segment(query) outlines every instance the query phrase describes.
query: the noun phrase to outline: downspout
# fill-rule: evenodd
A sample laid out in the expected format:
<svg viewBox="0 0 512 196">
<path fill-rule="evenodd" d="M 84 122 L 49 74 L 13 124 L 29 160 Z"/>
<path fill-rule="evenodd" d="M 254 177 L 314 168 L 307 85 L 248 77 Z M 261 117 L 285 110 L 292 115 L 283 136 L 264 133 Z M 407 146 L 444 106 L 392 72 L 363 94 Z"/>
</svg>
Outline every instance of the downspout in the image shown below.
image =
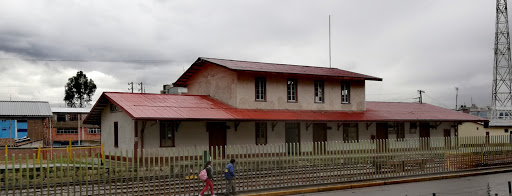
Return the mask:
<svg viewBox="0 0 512 196">
<path fill-rule="evenodd" d="M 17 125 L 17 121 L 16 119 L 14 124 L 16 125 L 14 125 L 15 133 L 15 139 L 18 139 L 18 132 Z"/>
</svg>

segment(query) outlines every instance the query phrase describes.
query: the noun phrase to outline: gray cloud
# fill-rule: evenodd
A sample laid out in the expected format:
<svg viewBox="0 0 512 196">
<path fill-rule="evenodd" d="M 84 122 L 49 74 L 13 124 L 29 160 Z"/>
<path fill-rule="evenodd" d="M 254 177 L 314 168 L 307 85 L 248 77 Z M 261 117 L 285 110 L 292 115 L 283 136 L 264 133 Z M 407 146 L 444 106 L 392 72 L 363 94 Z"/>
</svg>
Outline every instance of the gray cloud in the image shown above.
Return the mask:
<svg viewBox="0 0 512 196">
<path fill-rule="evenodd" d="M 328 66 L 328 14 L 332 15 L 332 42 L 333 66 L 384 78 L 384 82 L 367 82 L 367 100 L 392 101 L 413 101 L 418 89 L 425 90 L 434 100 L 425 99 L 431 103 L 453 107 L 456 86 L 460 87 L 460 102 L 469 104 L 472 97 L 475 104 L 489 105 L 492 68 L 495 10 L 493 2 L 473 0 L 436 1 L 380 0 L 364 1 L 141 1 L 31 1 L 8 0 L 0 2 L 0 67 L 3 71 L 0 75 L 0 99 L 7 100 L 10 96 L 26 100 L 48 100 L 54 103 L 62 102 L 64 81 L 78 70 L 82 70 L 99 85 L 96 97 L 103 91 L 127 91 L 127 83 L 131 81 L 148 83 L 147 92 L 158 92 L 162 84 L 174 82 L 184 70 L 199 56 L 282 63 Z M 66 59 L 72 61 L 45 61 L 39 59 Z"/>
</svg>

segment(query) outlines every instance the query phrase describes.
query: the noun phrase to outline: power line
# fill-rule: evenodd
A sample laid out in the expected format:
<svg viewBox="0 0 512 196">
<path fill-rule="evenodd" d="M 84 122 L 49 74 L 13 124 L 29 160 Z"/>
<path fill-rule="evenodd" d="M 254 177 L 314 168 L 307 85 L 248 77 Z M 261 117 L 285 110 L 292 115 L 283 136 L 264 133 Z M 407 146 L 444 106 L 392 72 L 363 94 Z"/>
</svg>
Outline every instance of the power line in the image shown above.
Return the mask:
<svg viewBox="0 0 512 196">
<path fill-rule="evenodd" d="M 450 107 L 444 104 L 440 101 L 437 100 L 432 97 L 427 95 L 426 93 L 425 96 L 426 96 L 439 104 L 447 108 L 451 108 Z"/>
<path fill-rule="evenodd" d="M 0 60 L 18 60 L 37 61 L 56 61 L 75 62 L 153 62 L 165 62 L 176 61 L 178 60 L 162 59 L 50 59 L 32 58 L 0 58 Z"/>
</svg>

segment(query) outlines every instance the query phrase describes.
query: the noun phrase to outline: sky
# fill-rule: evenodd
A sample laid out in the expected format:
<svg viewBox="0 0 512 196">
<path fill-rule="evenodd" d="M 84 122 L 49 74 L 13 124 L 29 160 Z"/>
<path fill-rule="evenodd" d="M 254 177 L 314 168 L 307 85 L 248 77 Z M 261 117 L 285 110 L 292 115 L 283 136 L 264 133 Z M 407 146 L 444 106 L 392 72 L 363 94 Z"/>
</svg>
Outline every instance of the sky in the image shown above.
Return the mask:
<svg viewBox="0 0 512 196">
<path fill-rule="evenodd" d="M 143 83 L 146 93 L 159 93 L 163 84 L 171 84 L 199 57 L 204 57 L 329 67 L 329 14 L 331 22 L 332 67 L 384 78 L 382 82 L 366 81 L 366 101 L 417 102 L 418 90 L 425 91 L 423 102 L 454 109 L 456 93 L 455 87 L 459 88 L 458 103 L 468 105 L 472 103 L 482 106 L 490 105 L 495 23 L 495 1 L 471 0 L 424 0 L 420 1 L 402 0 L 364 0 L 301 1 L 293 0 L 216 1 L 112 0 L 107 1 L 97 0 L 1 0 L 0 5 L 0 100 L 35 100 L 48 101 L 54 106 L 64 106 L 64 87 L 68 79 L 81 70 L 98 85 L 92 104 L 105 91 L 115 91 L 128 92 L 128 82 Z M 140 86 L 134 85 L 135 93 Z"/>
</svg>

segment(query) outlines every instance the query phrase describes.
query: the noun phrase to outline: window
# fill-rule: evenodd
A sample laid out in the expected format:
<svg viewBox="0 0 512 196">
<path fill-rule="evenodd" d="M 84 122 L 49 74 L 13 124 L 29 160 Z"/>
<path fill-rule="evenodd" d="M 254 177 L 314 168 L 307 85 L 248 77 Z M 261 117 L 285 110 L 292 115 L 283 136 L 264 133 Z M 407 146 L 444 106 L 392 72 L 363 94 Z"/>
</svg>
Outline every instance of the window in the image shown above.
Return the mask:
<svg viewBox="0 0 512 196">
<path fill-rule="evenodd" d="M 396 134 L 396 138 L 399 140 L 403 140 L 405 137 L 405 126 L 403 122 L 401 123 L 388 123 L 388 134 Z"/>
<path fill-rule="evenodd" d="M 417 129 L 418 125 L 416 122 L 411 122 L 410 125 L 410 129 Z"/>
<path fill-rule="evenodd" d="M 262 77 L 259 77 L 255 78 L 255 100 L 258 101 L 265 101 L 266 99 L 266 79 Z"/>
<path fill-rule="evenodd" d="M 324 101 L 324 82 L 322 81 L 315 81 L 314 84 L 315 101 L 317 103 L 323 103 Z"/>
<path fill-rule="evenodd" d="M 110 106 L 110 112 L 113 113 L 119 112 L 120 110 L 116 105 L 112 104 Z"/>
<path fill-rule="evenodd" d="M 114 147 L 116 147 L 117 149 L 118 145 L 118 122 L 114 122 Z"/>
<path fill-rule="evenodd" d="M 88 128 L 88 134 L 101 134 L 101 129 L 99 128 Z"/>
<path fill-rule="evenodd" d="M 77 129 L 57 129 L 57 134 L 76 134 L 78 133 Z"/>
<path fill-rule="evenodd" d="M 58 114 L 57 117 L 57 122 L 66 122 L 66 115 L 62 114 Z"/>
<path fill-rule="evenodd" d="M 346 82 L 342 82 L 341 85 L 341 103 L 347 104 L 350 103 L 350 83 Z"/>
<path fill-rule="evenodd" d="M 78 114 L 68 114 L 67 117 L 68 115 L 68 120 L 71 121 L 78 121 Z"/>
<path fill-rule="evenodd" d="M 174 122 L 166 121 L 161 121 L 160 124 L 160 146 L 163 147 L 174 147 L 175 145 L 175 137 Z"/>
<path fill-rule="evenodd" d="M 348 141 L 358 141 L 358 124 L 356 123 L 347 123 L 343 124 L 343 141 L 347 142 Z"/>
<path fill-rule="evenodd" d="M 266 145 L 267 143 L 267 123 L 265 122 L 256 122 L 255 125 L 255 130 L 256 144 L 259 145 Z"/>
<path fill-rule="evenodd" d="M 287 98 L 288 102 L 297 102 L 297 80 L 293 79 L 288 79 L 287 82 Z"/>
</svg>

